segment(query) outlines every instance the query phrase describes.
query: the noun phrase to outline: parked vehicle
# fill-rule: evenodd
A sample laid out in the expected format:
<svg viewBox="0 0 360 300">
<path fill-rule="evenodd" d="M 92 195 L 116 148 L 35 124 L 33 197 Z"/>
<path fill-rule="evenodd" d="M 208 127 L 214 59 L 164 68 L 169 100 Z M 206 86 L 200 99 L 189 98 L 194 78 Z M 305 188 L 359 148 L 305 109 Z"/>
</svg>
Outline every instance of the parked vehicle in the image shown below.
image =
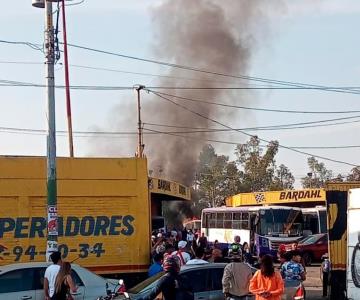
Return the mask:
<svg viewBox="0 0 360 300">
<path fill-rule="evenodd" d="M 0 266 L 0 299 L 12 300 L 16 300 L 20 299 L 25 300 L 41 300 L 45 299 L 43 287 L 45 270 L 49 264 L 44 262 L 40 263 L 22 263 Z M 105 294 L 109 290 L 114 290 L 118 284 L 118 280 L 109 279 L 105 279 L 78 265 L 74 264 L 72 266 L 72 276 L 75 283 L 78 287 L 77 292 L 72 294 L 74 300 L 93 300 L 100 296 Z"/>
<path fill-rule="evenodd" d="M 222 292 L 222 280 L 224 268 L 227 263 L 208 263 L 210 264 L 192 265 L 186 265 L 181 268 L 180 275 L 182 285 L 192 293 L 195 300 L 199 299 L 206 300 L 223 300 L 224 296 Z M 124 299 L 137 300 L 149 294 L 152 289 L 164 274 L 165 273 L 158 273 L 128 290 L 125 294 L 119 295 L 117 297 L 105 296 L 98 299 L 111 299 L 122 300 Z M 283 296 L 283 300 L 304 300 L 304 287 L 300 282 L 285 283 L 285 292 Z M 249 295 L 247 300 L 252 300 L 256 297 Z M 253 272 L 255 272 L 256 268 L 253 268 Z"/>
<path fill-rule="evenodd" d="M 298 245 L 297 244 L 297 249 L 301 252 L 303 259 L 306 265 L 310 265 L 315 261 L 320 261 L 322 256 L 326 253 L 328 253 L 328 235 L 326 234 L 317 234 L 309 236 L 308 237 L 300 241 Z"/>
</svg>

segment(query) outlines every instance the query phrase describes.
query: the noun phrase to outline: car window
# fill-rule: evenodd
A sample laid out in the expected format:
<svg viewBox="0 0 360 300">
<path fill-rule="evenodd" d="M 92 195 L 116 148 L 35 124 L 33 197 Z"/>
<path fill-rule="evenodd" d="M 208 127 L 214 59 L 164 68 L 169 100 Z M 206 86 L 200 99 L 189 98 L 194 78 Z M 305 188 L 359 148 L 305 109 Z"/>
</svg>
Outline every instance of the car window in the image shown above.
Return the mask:
<svg viewBox="0 0 360 300">
<path fill-rule="evenodd" d="M 30 290 L 34 290 L 34 279 L 33 281 L 34 270 L 30 268 L 26 269 L 21 269 L 8 272 L 4 274 L 0 275 L 0 293 L 6 293 L 26 291 Z"/>
<path fill-rule="evenodd" d="M 211 286 L 211 290 L 222 290 L 222 279 L 224 271 L 224 268 L 211 268 L 213 269 L 209 269 L 209 272 L 212 284 Z"/>
<path fill-rule="evenodd" d="M 208 283 L 208 270 L 203 268 L 198 270 L 193 270 L 185 272 L 180 275 L 182 286 L 183 284 L 184 288 L 194 293 L 208 291 L 211 289 Z"/>
<path fill-rule="evenodd" d="M 42 290 L 44 286 L 44 277 L 46 269 L 47 268 L 37 268 L 35 269 L 34 270 L 34 278 L 35 284 L 34 282 L 35 288 L 35 289 L 40 290 Z M 71 270 L 71 275 L 74 282 L 76 286 L 82 286 L 84 285 L 82 281 L 78 275 L 74 270 Z"/>
<path fill-rule="evenodd" d="M 84 286 L 83 282 L 82 281 L 76 271 L 72 270 L 71 271 L 71 276 L 76 286 Z"/>
<path fill-rule="evenodd" d="M 34 275 L 35 285 L 35 289 L 40 290 L 42 290 L 44 285 L 44 276 L 46 269 L 47 268 L 37 268 L 35 269 L 34 270 Z"/>
</svg>

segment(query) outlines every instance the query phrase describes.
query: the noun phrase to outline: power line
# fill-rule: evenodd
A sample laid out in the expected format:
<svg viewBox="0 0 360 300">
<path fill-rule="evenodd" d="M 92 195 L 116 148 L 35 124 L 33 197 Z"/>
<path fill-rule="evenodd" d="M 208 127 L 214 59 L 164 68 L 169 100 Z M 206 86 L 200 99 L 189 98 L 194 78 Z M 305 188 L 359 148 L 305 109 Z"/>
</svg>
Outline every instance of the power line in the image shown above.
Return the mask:
<svg viewBox="0 0 360 300">
<path fill-rule="evenodd" d="M 169 90 L 282 90 L 287 89 L 285 90 L 302 89 L 317 89 L 315 88 L 277 87 L 191 87 L 161 86 L 148 86 L 147 89 L 152 90 L 158 89 Z M 108 91 L 125 90 L 134 89 L 134 87 L 124 86 L 115 86 L 93 85 L 73 85 L 69 88 L 79 90 L 89 90 Z M 39 84 L 28 82 L 24 82 L 4 80 L 0 80 L 0 87 L 31 87 L 42 88 L 47 87 L 43 84 Z M 59 88 L 63 89 L 66 86 L 60 85 L 55 85 L 55 88 Z"/>
<path fill-rule="evenodd" d="M 229 84 L 234 84 L 237 82 L 231 82 L 218 80 L 206 79 L 195 78 L 176 76 L 157 74 L 140 72 L 136 72 L 124 70 L 115 69 L 111 68 L 98 67 L 83 65 L 73 64 L 69 64 L 69 66 L 76 68 L 83 69 L 100 71 L 104 71 L 117 73 L 128 74 L 138 75 L 151 77 L 155 77 L 180 80 L 194 81 L 205 82 L 209 82 Z M 23 65 L 21 64 L 28 65 L 43 65 L 44 63 L 39 62 L 17 61 L 0 61 L 0 64 L 14 64 Z M 255 84 L 251 84 L 254 86 L 259 86 L 261 85 Z M 61 64 L 63 63 L 58 63 Z"/>
<path fill-rule="evenodd" d="M 114 138 L 114 136 L 133 135 L 139 134 L 135 131 L 74 131 L 74 134 L 78 137 L 85 137 L 87 138 L 101 136 L 105 137 Z M 46 135 L 47 131 L 44 129 L 32 129 L 28 128 L 8 127 L 0 127 L 0 133 L 28 134 L 33 135 Z M 299 149 L 341 149 L 356 148 L 360 148 L 360 145 L 344 145 L 340 146 L 292 146 L 292 148 Z M 170 135 L 183 138 L 190 139 L 194 139 L 199 140 L 198 137 L 185 136 L 180 134 L 176 132 L 169 132 L 154 130 L 155 129 L 144 128 L 146 134 L 161 134 Z M 209 142 L 213 142 L 225 144 L 236 145 L 243 144 L 229 141 L 225 141 L 212 139 L 207 139 L 199 138 L 202 140 Z M 56 131 L 57 135 L 62 136 L 66 136 L 68 131 L 61 130 Z M 266 145 L 260 145 L 260 147 L 266 148 Z"/>
<path fill-rule="evenodd" d="M 108 68 L 89 66 L 86 65 L 70 64 L 70 66 L 76 68 L 94 70 L 111 72 L 137 75 L 155 77 L 171 79 L 182 80 L 205 82 L 209 82 L 229 84 L 234 84 L 237 82 L 232 82 L 215 80 L 209 79 L 191 78 L 187 77 L 166 75 L 131 71 Z M 303 111 L 286 110 L 266 109 L 256 108 L 239 106 L 208 102 L 204 100 L 187 98 L 169 94 L 158 92 L 164 95 L 170 96 L 185 100 L 200 102 L 211 104 L 231 107 L 244 109 L 274 112 L 294 113 L 298 113 L 321 114 L 343 113 L 360 112 L 360 111 L 331 111 L 327 112 L 317 111 Z M 226 89 L 221 87 L 165 87 L 150 87 L 153 89 Z M 45 63 L 37 62 L 15 61 L 0 61 L 0 64 L 15 64 L 42 65 Z M 241 88 L 246 89 L 251 89 L 252 86 L 259 87 L 254 89 L 285 89 L 273 86 L 254 84 L 247 84 L 247 86 Z M 337 87 L 343 89 L 359 89 L 360 87 Z M 297 88 L 290 88 L 293 89 L 310 89 L 303 87 L 299 87 Z M 235 87 L 229 89 L 237 89 Z M 58 63 L 61 65 L 63 63 Z"/>
<path fill-rule="evenodd" d="M 355 120 L 357 121 L 338 122 L 326 124 L 319 124 L 304 126 L 282 127 L 278 127 L 274 128 L 273 126 L 267 127 L 261 127 L 243 128 L 239 128 L 239 130 L 255 131 L 278 130 L 285 130 L 302 129 L 320 127 L 333 126 L 337 125 L 350 124 L 359 123 L 360 121 L 360 120 Z M 231 131 L 233 130 L 225 129 L 214 128 L 202 127 L 196 127 L 182 126 L 165 124 L 151 123 L 144 123 L 144 125 L 173 128 L 185 129 L 202 130 L 208 130 L 212 132 L 221 131 Z"/>
<path fill-rule="evenodd" d="M 208 142 L 220 143 L 222 144 L 237 145 L 241 144 L 242 146 L 242 143 L 238 143 L 229 141 L 218 140 L 214 139 L 207 139 L 182 135 L 175 132 L 168 132 L 160 131 L 152 129 L 144 128 L 144 130 L 159 134 L 169 135 L 172 136 L 179 137 L 187 139 L 200 140 Z M 296 149 L 314 149 L 312 150 L 320 149 L 324 150 L 326 149 L 330 150 L 331 149 L 343 149 L 360 148 L 360 145 L 344 145 L 340 146 L 291 146 L 291 148 Z M 265 148 L 268 146 L 264 145 L 260 145 L 261 148 Z"/>
<path fill-rule="evenodd" d="M 216 102 L 212 101 L 208 101 L 200 99 L 195 99 L 187 97 L 179 96 L 165 93 L 161 92 L 158 92 L 159 94 L 179 99 L 187 101 L 203 103 L 213 105 L 225 107 L 241 109 L 248 110 L 261 111 L 268 112 L 285 113 L 306 114 L 340 114 L 359 113 L 360 111 L 360 110 L 346 111 L 312 111 L 290 110 L 271 109 L 267 108 L 261 108 L 242 106 L 234 105 L 223 103 Z"/>
<path fill-rule="evenodd" d="M 104 54 L 121 57 L 123 58 L 145 62 L 166 66 L 185 70 L 203 73 L 213 75 L 234 78 L 260 82 L 276 84 L 286 86 L 290 86 L 299 88 L 303 88 L 320 90 L 345 93 L 358 94 L 360 91 L 355 90 L 352 88 L 346 88 L 328 87 L 320 85 L 302 83 L 276 80 L 258 77 L 249 76 L 241 75 L 235 75 L 212 71 L 205 70 L 198 68 L 177 64 L 166 62 L 150 59 L 127 55 L 93 48 L 74 44 L 67 44 L 71 47 L 89 51 Z"/>
<path fill-rule="evenodd" d="M 157 92 L 151 90 L 147 90 L 150 92 L 156 95 L 162 99 L 171 103 L 202 118 L 206 119 L 212 122 L 234 131 L 236 131 L 250 137 L 255 137 L 255 136 L 244 131 L 235 129 L 223 123 L 211 118 L 204 115 L 178 103 L 157 93 Z M 322 159 L 329 161 L 343 164 L 356 167 L 358 165 L 351 163 L 334 159 L 333 159 L 318 155 L 315 155 L 310 153 L 295 149 L 294 148 L 278 144 L 279 148 L 290 150 L 294 152 L 308 156 L 312 156 L 317 158 Z M 265 139 L 258 137 L 257 138 L 261 141 L 267 143 L 271 143 L 271 142 Z"/>
<path fill-rule="evenodd" d="M 24 45 L 29 47 L 35 50 L 39 51 L 44 52 L 43 48 L 41 47 L 44 45 L 40 44 L 37 44 L 28 42 L 20 41 L 16 41 L 0 40 L 0 43 L 10 44 L 17 45 Z"/>
<path fill-rule="evenodd" d="M 274 125 L 265 126 L 261 126 L 245 128 L 237 129 L 238 130 L 267 130 L 282 129 L 291 128 L 289 129 L 296 128 L 300 128 L 298 127 L 292 127 L 294 126 L 316 124 L 326 123 L 334 121 L 347 120 L 352 119 L 356 119 L 360 118 L 360 115 L 356 116 L 354 116 L 338 118 L 328 119 L 315 121 L 303 122 L 286 124 Z M 231 131 L 235 129 L 231 128 L 233 129 L 223 129 L 195 128 L 191 128 L 194 129 L 200 130 L 219 131 Z M 307 126 L 304 128 L 313 127 L 311 126 Z M 152 125 L 151 123 L 147 123 L 148 125 Z M 355 120 L 359 123 L 360 120 Z M 300 127 L 303 128 L 305 127 Z"/>
<path fill-rule="evenodd" d="M 133 90 L 134 88 L 135 87 L 123 86 L 106 86 L 84 85 L 73 85 L 69 88 L 76 90 L 93 90 L 104 91 L 125 90 Z M 47 86 L 44 84 L 39 84 L 28 82 L 24 82 L 5 80 L 0 79 L 0 87 L 30 87 L 43 88 Z M 62 89 L 66 88 L 65 87 L 64 85 L 55 85 L 55 88 Z"/>
<path fill-rule="evenodd" d="M 357 87 L 330 87 L 319 85 L 295 82 L 276 80 L 258 77 L 241 75 L 235 75 L 212 71 L 204 70 L 199 68 L 155 60 L 149 59 L 112 52 L 79 45 L 67 43 L 69 47 L 71 47 L 88 51 L 109 55 L 150 63 L 171 67 L 185 70 L 203 73 L 213 75 L 225 77 L 241 79 L 251 81 L 255 81 L 259 82 L 275 84 L 283 86 L 292 87 L 298 89 L 309 89 L 327 91 L 345 93 L 355 94 L 359 94 L 360 92 Z M 26 42 L 16 42 L 12 41 L 0 40 L 0 42 L 4 43 L 13 44 L 23 44 L 31 47 L 33 44 Z"/>
</svg>

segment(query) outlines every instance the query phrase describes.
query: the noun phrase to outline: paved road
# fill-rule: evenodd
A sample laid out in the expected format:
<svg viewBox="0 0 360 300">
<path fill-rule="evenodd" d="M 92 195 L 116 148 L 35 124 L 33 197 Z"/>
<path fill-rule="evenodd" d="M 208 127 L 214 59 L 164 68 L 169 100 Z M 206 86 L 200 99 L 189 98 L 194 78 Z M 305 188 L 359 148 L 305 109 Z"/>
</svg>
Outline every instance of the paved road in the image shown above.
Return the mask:
<svg viewBox="0 0 360 300">
<path fill-rule="evenodd" d="M 319 270 L 320 266 L 318 265 L 314 265 L 316 266 L 307 267 L 307 279 L 304 283 L 306 290 L 307 296 L 307 300 L 323 300 L 326 299 L 322 297 L 322 283 L 321 283 Z"/>
</svg>

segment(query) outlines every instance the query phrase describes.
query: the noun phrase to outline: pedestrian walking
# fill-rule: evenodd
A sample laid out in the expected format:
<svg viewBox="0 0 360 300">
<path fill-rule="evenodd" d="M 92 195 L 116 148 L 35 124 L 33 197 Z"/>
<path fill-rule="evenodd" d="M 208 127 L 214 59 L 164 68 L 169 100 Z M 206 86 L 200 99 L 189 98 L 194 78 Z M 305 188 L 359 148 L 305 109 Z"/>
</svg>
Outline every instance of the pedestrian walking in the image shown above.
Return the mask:
<svg viewBox="0 0 360 300">
<path fill-rule="evenodd" d="M 284 292 L 284 283 L 280 274 L 274 270 L 273 260 L 270 255 L 264 255 L 261 260 L 261 269 L 257 271 L 252 278 L 250 282 L 249 291 L 254 294 L 257 300 L 281 300 L 281 297 Z"/>
<path fill-rule="evenodd" d="M 204 231 L 203 233 L 202 231 L 201 236 L 198 237 L 198 241 L 197 242 L 199 247 L 204 248 L 204 249 L 207 248 L 208 244 L 207 237 L 206 238 Z"/>
<path fill-rule="evenodd" d="M 59 251 L 55 251 L 50 255 L 50 259 L 54 263 L 48 267 L 47 268 L 45 272 L 44 279 L 44 286 L 45 300 L 50 300 L 53 295 L 54 295 L 55 289 L 55 284 L 56 278 L 60 269 L 60 267 L 62 263 L 61 257 L 61 253 Z"/>
<path fill-rule="evenodd" d="M 323 292 L 323 297 L 327 297 L 328 286 L 329 282 L 330 264 L 329 258 L 327 253 L 322 256 L 322 262 L 320 268 L 320 276 L 322 280 Z"/>
<path fill-rule="evenodd" d="M 77 289 L 77 288 L 71 276 L 71 264 L 68 262 L 62 262 L 60 269 L 56 277 L 55 283 L 55 287 L 53 297 L 52 295 L 51 300 L 66 300 L 73 299 L 70 292 L 76 293 Z"/>
<path fill-rule="evenodd" d="M 233 250 L 230 254 L 229 258 L 231 262 L 225 266 L 222 280 L 223 290 L 224 296 L 226 300 L 246 300 L 249 292 L 249 284 L 252 277 L 252 272 L 250 266 L 242 261 L 242 256 L 240 251 L 235 251 Z"/>
<path fill-rule="evenodd" d="M 245 262 L 251 265 L 254 263 L 254 259 L 251 253 L 250 248 L 250 247 L 247 242 L 244 242 L 243 247 L 243 258 Z"/>
<path fill-rule="evenodd" d="M 281 274 L 283 278 L 284 279 L 290 281 L 302 281 L 306 280 L 306 273 L 304 268 L 302 264 L 301 263 L 301 259 L 302 259 L 299 251 L 295 250 L 291 252 L 291 260 L 283 263 L 281 267 Z"/>
</svg>

